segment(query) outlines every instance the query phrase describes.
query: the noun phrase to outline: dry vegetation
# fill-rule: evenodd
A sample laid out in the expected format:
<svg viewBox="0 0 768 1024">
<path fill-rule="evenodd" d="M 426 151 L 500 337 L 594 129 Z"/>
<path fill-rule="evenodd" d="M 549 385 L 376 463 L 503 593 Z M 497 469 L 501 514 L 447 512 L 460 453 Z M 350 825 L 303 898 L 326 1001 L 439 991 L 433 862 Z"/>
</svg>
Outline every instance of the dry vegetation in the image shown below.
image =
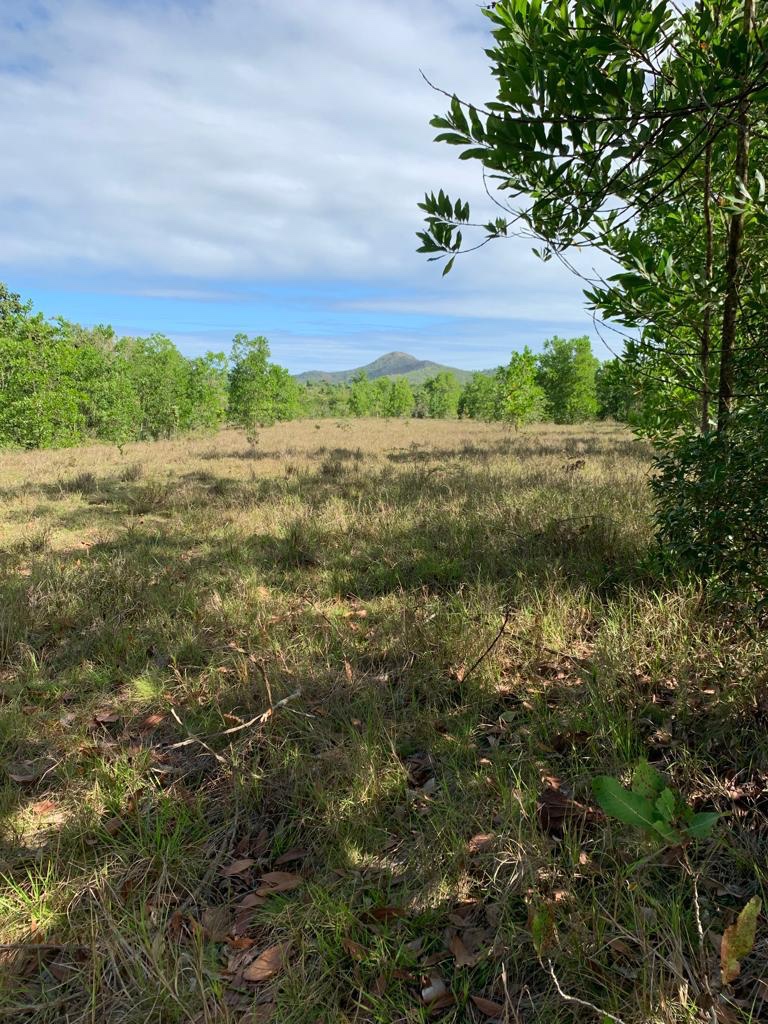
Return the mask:
<svg viewBox="0 0 768 1024">
<path fill-rule="evenodd" d="M 0 826 L 1 1017 L 30 1022 L 412 1022 L 421 1021 L 600 1022 L 601 1014 L 562 995 L 577 997 L 628 1023 L 761 1020 L 768 1016 L 766 928 L 734 984 L 719 992 L 717 938 L 766 881 L 766 640 L 713 619 L 693 588 L 659 584 L 649 566 L 648 450 L 617 427 L 537 428 L 514 434 L 493 425 L 415 421 L 299 422 L 265 430 L 254 449 L 236 431 L 196 440 L 2 456 L 0 475 Z M 712 838 L 675 853 L 656 852 L 630 829 L 605 820 L 590 807 L 590 777 L 624 772 L 646 754 L 695 806 L 724 812 Z M 549 906 L 556 924 L 541 960 L 531 940 L 531 916 Z M 508 627 L 486 658 L 471 668 L 498 633 L 507 608 Z"/>
</svg>

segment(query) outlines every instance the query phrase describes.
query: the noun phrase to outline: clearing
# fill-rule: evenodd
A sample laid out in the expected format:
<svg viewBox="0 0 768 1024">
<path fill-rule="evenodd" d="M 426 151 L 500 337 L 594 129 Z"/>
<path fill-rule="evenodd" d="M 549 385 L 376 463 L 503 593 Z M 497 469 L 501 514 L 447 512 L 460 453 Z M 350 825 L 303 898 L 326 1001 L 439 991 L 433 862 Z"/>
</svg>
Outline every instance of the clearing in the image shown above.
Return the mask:
<svg viewBox="0 0 768 1024">
<path fill-rule="evenodd" d="M 744 1022 L 768 1017 L 768 949 L 764 928 L 714 1015 L 708 1008 L 720 985 L 718 946 L 723 931 L 766 882 L 767 640 L 709 616 L 695 588 L 659 584 L 651 568 L 650 449 L 615 426 L 536 427 L 518 433 L 472 422 L 302 421 L 264 430 L 255 449 L 239 433 L 155 443 L 0 456 L 0 884 L 0 1017 L 29 1022 L 280 1022 L 600 1022 L 601 1014 L 629 1022 Z M 654 762 L 695 808 L 723 812 L 712 836 L 677 852 L 654 851 L 641 834 L 596 812 L 589 781 L 601 773 L 622 778 L 642 755 Z M 530 930 L 545 921 L 537 954 Z"/>
</svg>

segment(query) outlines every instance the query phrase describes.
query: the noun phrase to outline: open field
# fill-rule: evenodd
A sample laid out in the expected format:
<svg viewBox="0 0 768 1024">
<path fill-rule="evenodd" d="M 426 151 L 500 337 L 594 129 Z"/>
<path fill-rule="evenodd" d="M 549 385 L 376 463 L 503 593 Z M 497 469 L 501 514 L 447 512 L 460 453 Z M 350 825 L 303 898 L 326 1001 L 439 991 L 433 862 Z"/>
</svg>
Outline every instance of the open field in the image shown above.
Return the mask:
<svg viewBox="0 0 768 1024">
<path fill-rule="evenodd" d="M 768 1019 L 768 931 L 763 924 L 739 978 L 719 996 L 718 938 L 753 894 L 765 894 L 768 839 L 768 640 L 710 617 L 696 589 L 655 582 L 648 557 L 651 537 L 648 448 L 615 426 L 538 427 L 516 433 L 479 423 L 375 420 L 285 423 L 264 431 L 255 449 L 237 432 L 163 443 L 0 455 L 0 972 L 0 1019 L 35 1022 L 278 1022 L 282 1024 L 444 1021 L 601 1022 L 601 1014 L 562 996 L 576 997 L 629 1024 L 716 1021 L 727 1024 Z M 645 754 L 693 805 L 724 814 L 711 837 L 675 854 L 654 852 L 639 834 L 591 810 L 590 778 L 625 772 Z M 548 907 L 556 925 L 539 958 L 531 937 L 532 915 Z"/>
</svg>

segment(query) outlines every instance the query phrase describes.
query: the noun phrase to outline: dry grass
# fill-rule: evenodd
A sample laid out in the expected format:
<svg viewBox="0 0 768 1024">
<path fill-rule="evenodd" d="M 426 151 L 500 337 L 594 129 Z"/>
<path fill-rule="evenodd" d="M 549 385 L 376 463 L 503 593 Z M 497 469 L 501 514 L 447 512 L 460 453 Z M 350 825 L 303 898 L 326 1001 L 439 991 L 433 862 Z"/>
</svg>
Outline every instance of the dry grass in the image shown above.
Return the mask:
<svg viewBox="0 0 768 1024">
<path fill-rule="evenodd" d="M 507 1022 L 596 1021 L 596 1012 L 563 999 L 532 946 L 529 915 L 549 905 L 558 929 L 548 952 L 564 991 L 634 1024 L 712 1020 L 710 989 L 722 1023 L 765 1017 L 766 928 L 736 983 L 720 994 L 713 940 L 765 881 L 767 648 L 764 638 L 711 619 L 696 590 L 654 581 L 646 556 L 650 540 L 647 449 L 615 426 L 542 427 L 513 434 L 498 426 L 415 421 L 299 422 L 264 430 L 255 449 L 237 432 L 164 443 L 3 455 L 0 471 L 0 756 L 6 769 L 0 782 L 0 939 L 7 982 L 0 995 L 0 1017 L 33 1022 L 343 1022 L 488 1021 L 472 995 L 494 1001 Z M 547 828 L 536 801 L 556 776 L 564 792 L 586 803 L 592 775 L 624 772 L 641 754 L 652 757 L 693 804 L 725 812 L 714 836 L 686 852 L 697 878 L 704 943 L 697 927 L 691 875 L 681 859 L 652 853 L 640 835 L 604 821 Z M 243 916 L 236 905 L 270 869 L 301 874 L 301 886 L 268 897 Z M 274 943 L 287 943 L 285 965 L 271 980 L 255 984 L 241 978 L 243 964 Z M 440 976 L 450 995 L 443 1008 L 423 1005 L 420 994 L 430 975 Z M 496 635 L 507 607 L 511 617 L 503 638 L 472 674 L 465 671 Z M 456 965 L 456 932 L 471 955 L 467 966 Z M 241 875 L 222 873 L 238 857 L 254 861 Z M 293 847 L 305 853 L 283 865 L 279 858 Z"/>
</svg>

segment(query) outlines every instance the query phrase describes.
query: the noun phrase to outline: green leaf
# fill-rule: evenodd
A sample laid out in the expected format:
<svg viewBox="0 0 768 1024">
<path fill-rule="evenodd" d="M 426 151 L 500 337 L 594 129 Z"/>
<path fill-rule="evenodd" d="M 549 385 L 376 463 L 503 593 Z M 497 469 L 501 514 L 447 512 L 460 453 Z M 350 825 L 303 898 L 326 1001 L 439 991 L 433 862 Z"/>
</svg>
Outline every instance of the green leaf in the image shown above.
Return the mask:
<svg viewBox="0 0 768 1024">
<path fill-rule="evenodd" d="M 632 774 L 631 787 L 632 791 L 650 800 L 654 800 L 660 796 L 666 785 L 664 777 L 650 765 L 647 759 L 642 759 L 637 765 Z"/>
<path fill-rule="evenodd" d="M 659 796 L 654 805 L 659 817 L 665 822 L 670 823 L 675 820 L 677 808 L 677 801 L 675 795 L 671 789 L 665 788 Z"/>
<path fill-rule="evenodd" d="M 692 816 L 685 830 L 687 835 L 693 838 L 703 839 L 709 836 L 720 817 L 719 813 L 713 812 L 700 812 Z"/>
<path fill-rule="evenodd" d="M 555 936 L 554 918 L 551 909 L 547 904 L 536 910 L 531 920 L 531 931 L 533 944 L 538 956 L 542 956 L 551 945 Z"/>
<path fill-rule="evenodd" d="M 602 808 L 608 816 L 613 817 L 626 824 L 653 831 L 655 817 L 653 804 L 650 800 L 624 788 L 617 779 L 607 776 L 601 776 L 592 780 L 592 786 L 595 797 Z"/>
<path fill-rule="evenodd" d="M 741 911 L 736 922 L 725 930 L 721 943 L 721 972 L 723 984 L 729 984 L 741 973 L 741 960 L 751 952 L 755 941 L 757 920 L 762 907 L 762 901 L 758 896 L 754 896 Z"/>
<path fill-rule="evenodd" d="M 447 275 L 451 270 L 454 264 L 456 256 L 452 256 L 446 263 L 442 272 L 443 277 Z"/>
</svg>

